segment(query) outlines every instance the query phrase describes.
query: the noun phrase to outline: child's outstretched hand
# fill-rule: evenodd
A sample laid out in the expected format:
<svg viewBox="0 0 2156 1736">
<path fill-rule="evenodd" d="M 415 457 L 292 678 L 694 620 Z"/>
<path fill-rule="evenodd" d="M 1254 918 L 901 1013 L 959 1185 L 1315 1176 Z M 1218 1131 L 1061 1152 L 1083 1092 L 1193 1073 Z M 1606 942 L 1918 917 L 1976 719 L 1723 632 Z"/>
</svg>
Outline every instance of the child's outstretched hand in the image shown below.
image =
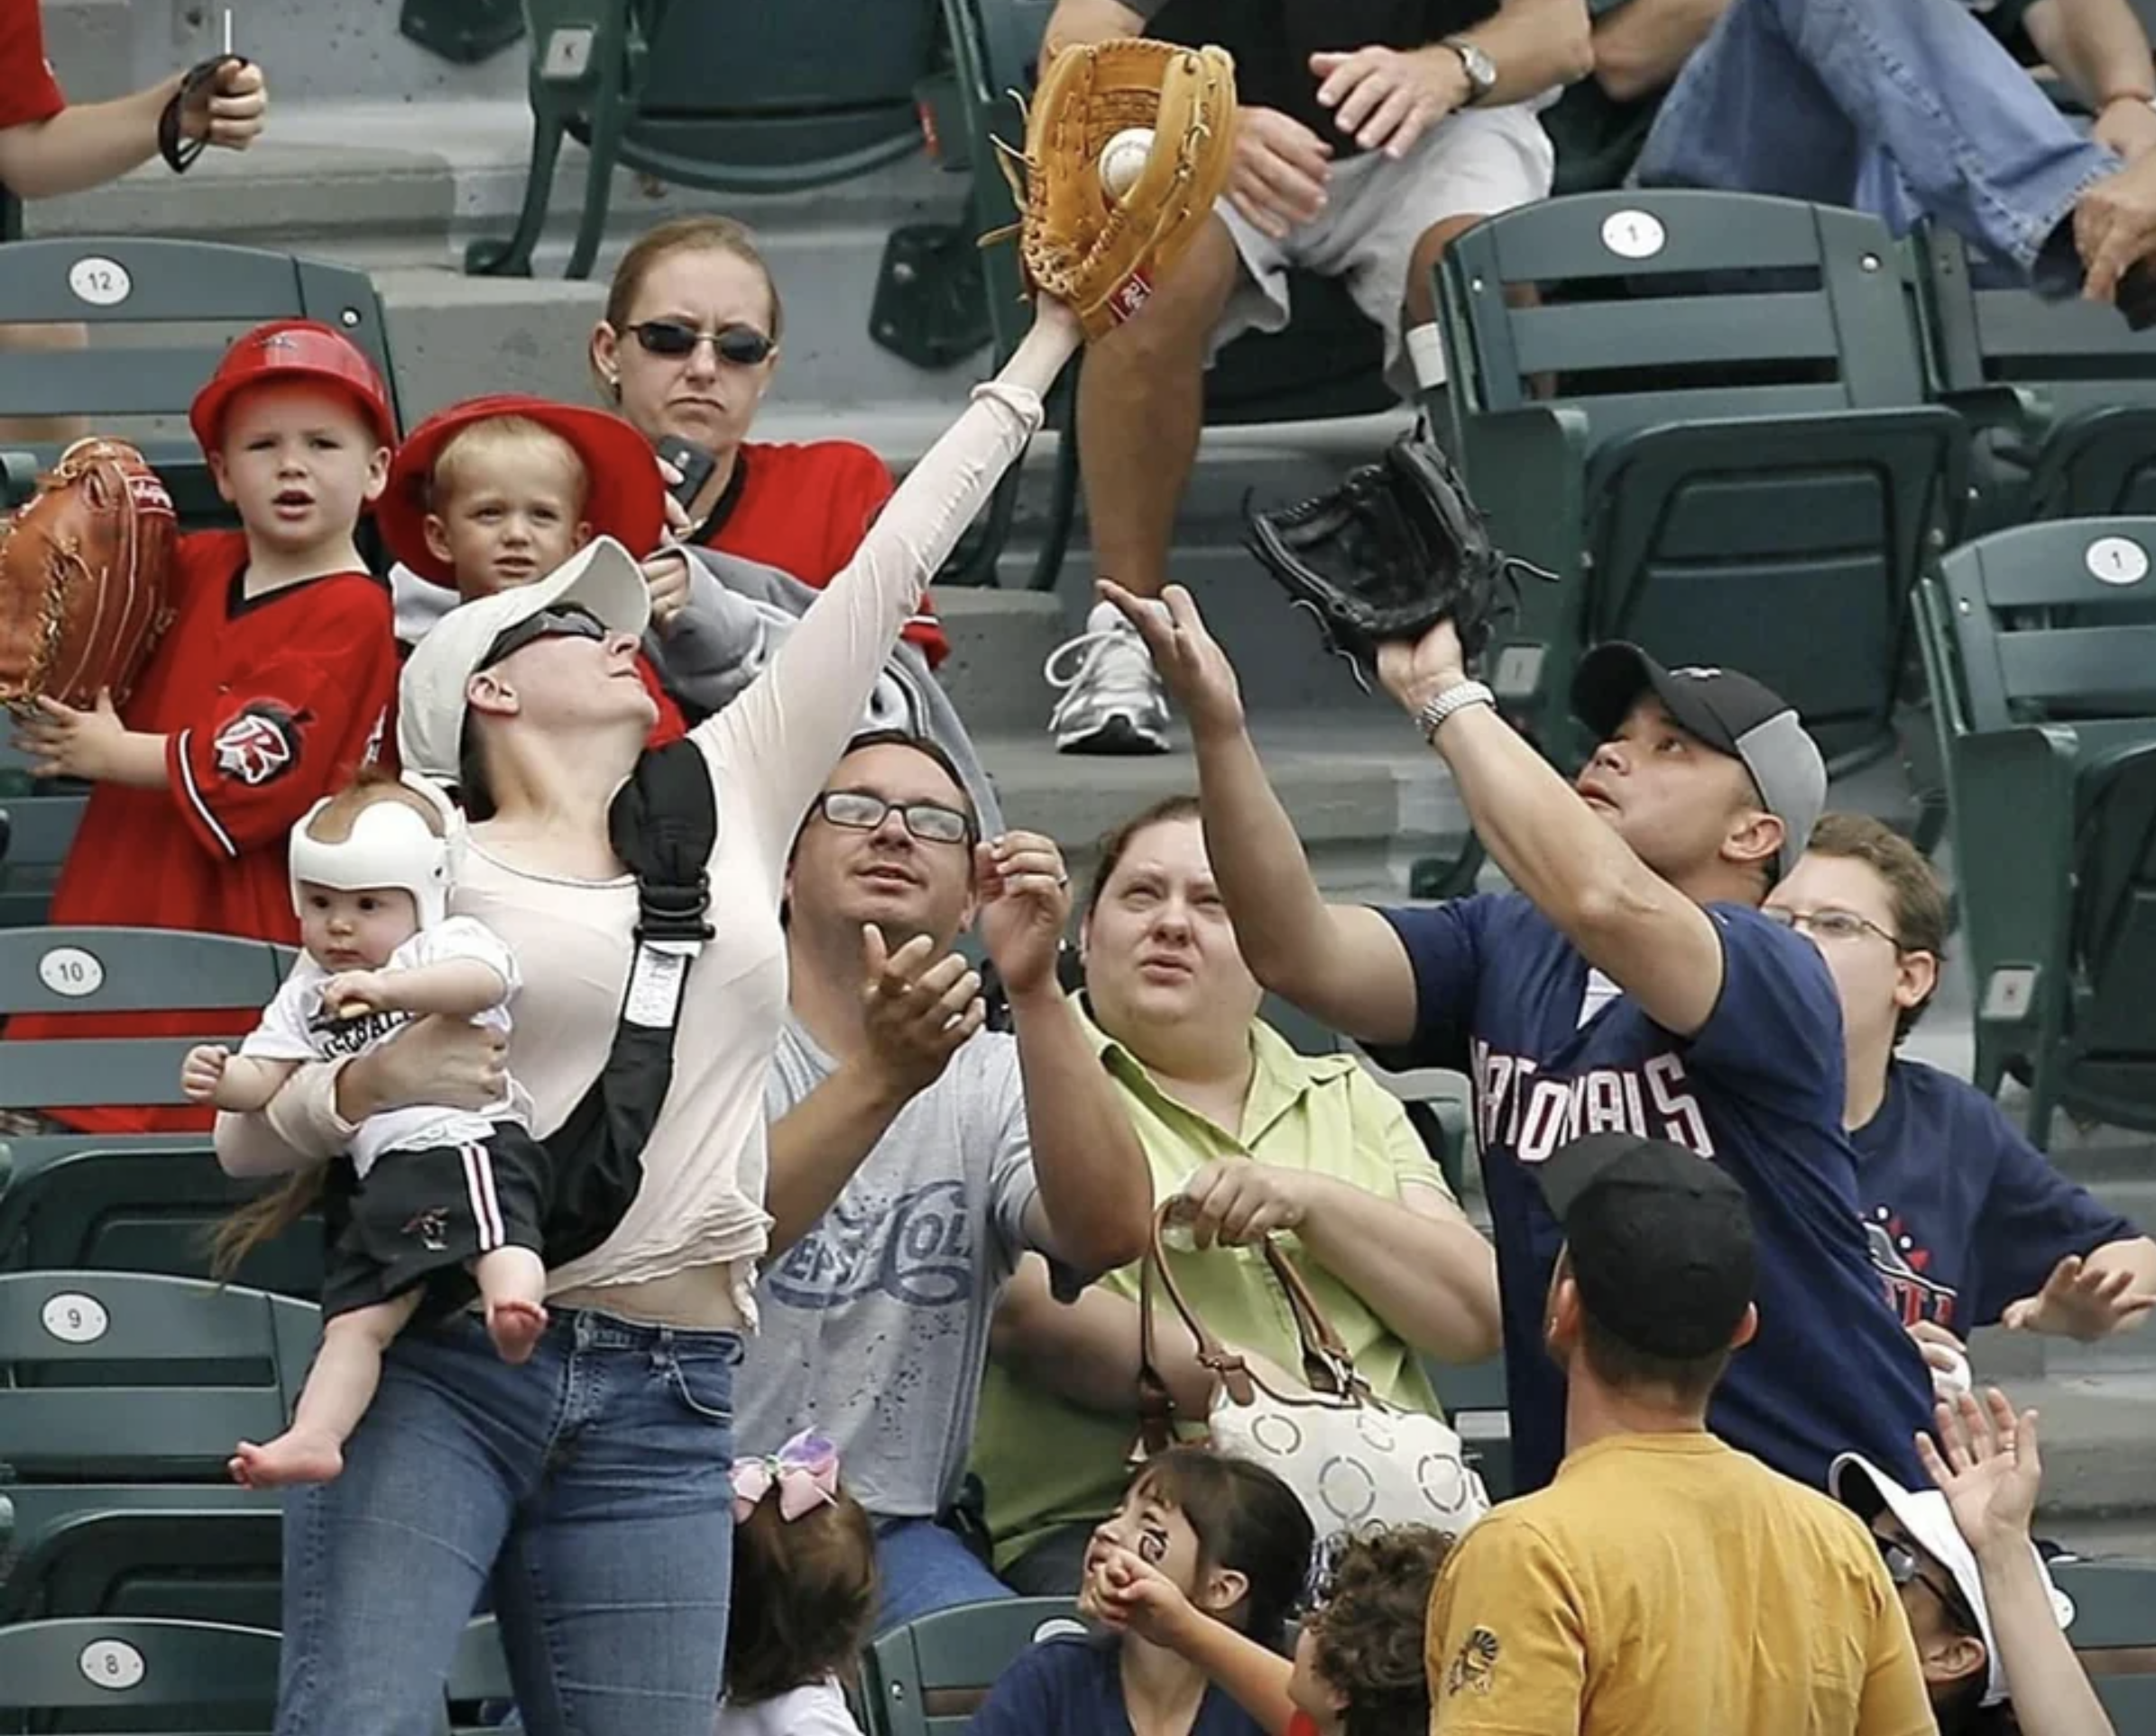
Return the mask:
<svg viewBox="0 0 2156 1736">
<path fill-rule="evenodd" d="M 321 988 L 322 1010 L 337 1018 L 351 1017 L 357 1013 L 388 1010 L 390 1003 L 383 973 L 373 969 L 336 973 L 327 979 Z"/>
<path fill-rule="evenodd" d="M 1203 1619 L 1175 1583 L 1138 1555 L 1122 1547 L 1110 1547 L 1094 1570 L 1094 1599 L 1101 1622 L 1119 1632 L 1127 1631 L 1156 1644 L 1175 1649 L 1192 1621 Z"/>
<path fill-rule="evenodd" d="M 205 1103 L 212 1102 L 216 1092 L 224 1076 L 231 1051 L 220 1045 L 198 1045 L 184 1056 L 180 1075 L 182 1094 L 189 1103 Z"/>
</svg>

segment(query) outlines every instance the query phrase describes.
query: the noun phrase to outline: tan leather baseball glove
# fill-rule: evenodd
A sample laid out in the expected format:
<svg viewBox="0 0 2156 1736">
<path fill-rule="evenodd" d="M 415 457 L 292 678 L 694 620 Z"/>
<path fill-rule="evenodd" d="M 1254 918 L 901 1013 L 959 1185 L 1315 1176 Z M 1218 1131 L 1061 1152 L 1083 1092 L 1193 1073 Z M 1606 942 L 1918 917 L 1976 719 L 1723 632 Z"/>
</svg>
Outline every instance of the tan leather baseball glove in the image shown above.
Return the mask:
<svg viewBox="0 0 2156 1736">
<path fill-rule="evenodd" d="M 163 484 L 135 448 L 119 440 L 91 438 L 67 448 L 53 469 L 40 477 L 36 494 L 0 523 L 0 704 L 17 707 L 43 696 L 82 709 L 94 706 L 99 689 L 110 689 L 115 705 L 124 702 L 147 656 L 170 618 L 168 586 L 178 529 L 173 505 Z"/>
</svg>

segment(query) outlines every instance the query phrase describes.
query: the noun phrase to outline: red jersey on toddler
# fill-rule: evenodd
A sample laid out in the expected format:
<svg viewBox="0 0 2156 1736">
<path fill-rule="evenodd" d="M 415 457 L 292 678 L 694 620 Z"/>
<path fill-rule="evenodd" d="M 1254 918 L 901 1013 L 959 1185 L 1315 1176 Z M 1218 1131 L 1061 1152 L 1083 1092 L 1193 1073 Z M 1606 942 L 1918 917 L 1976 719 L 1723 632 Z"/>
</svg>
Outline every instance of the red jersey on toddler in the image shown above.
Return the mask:
<svg viewBox="0 0 2156 1736">
<path fill-rule="evenodd" d="M 179 540 L 171 578 L 173 616 L 123 715 L 129 730 L 167 736 L 167 782 L 152 789 L 97 783 L 55 892 L 50 920 L 55 925 L 124 926 L 220 932 L 297 945 L 299 935 L 287 866 L 287 834 L 316 801 L 346 783 L 384 741 L 398 662 L 388 587 L 364 571 L 322 576 L 253 599 L 243 594 L 249 553 L 242 532 L 198 531 Z M 198 1011 L 16 1016 L 6 1026 L 10 1039 L 184 1037 L 232 1029 L 231 1018 Z M 57 1118 L 90 1132 L 193 1131 L 209 1128 L 215 1112 L 193 1105 L 54 1110 Z"/>
</svg>

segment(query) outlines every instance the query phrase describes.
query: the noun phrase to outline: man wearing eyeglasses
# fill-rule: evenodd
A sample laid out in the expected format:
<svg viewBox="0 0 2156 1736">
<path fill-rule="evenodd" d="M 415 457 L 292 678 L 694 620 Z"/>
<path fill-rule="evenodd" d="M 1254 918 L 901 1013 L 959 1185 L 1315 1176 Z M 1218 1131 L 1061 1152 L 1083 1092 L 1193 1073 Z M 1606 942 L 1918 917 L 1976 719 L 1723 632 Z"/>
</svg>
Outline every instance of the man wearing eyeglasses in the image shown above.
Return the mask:
<svg viewBox="0 0 2156 1736">
<path fill-rule="evenodd" d="M 1025 831 L 981 841 L 963 782 L 939 747 L 894 731 L 857 736 L 802 826 L 788 870 L 787 915 L 791 1011 L 769 1085 L 770 1253 L 757 1293 L 761 1325 L 736 1385 L 736 1438 L 744 1453 L 769 1452 L 809 1425 L 838 1444 L 849 1484 L 876 1523 L 883 1629 L 944 1608 L 1010 1594 L 970 1547 L 958 1510 L 995 1299 L 1023 1253 L 1043 1253 L 1068 1292 L 1141 1252 L 1153 1206 L 1150 1177 L 1134 1131 L 1056 980 L 1055 963 L 1069 914 L 1068 874 L 1052 841 Z M 962 929 L 975 923 L 1009 1001 L 1012 1033 L 985 1030 L 981 974 L 952 948 Z"/>
<path fill-rule="evenodd" d="M 1810 934 L 1829 967 L 1842 1004 L 1847 1076 L 1844 1119 L 1859 1159 L 1858 1194 L 1872 1256 L 1895 1307 L 1937 1371 L 1967 1378 L 1962 1341 L 1973 1328 L 1995 1324 L 2090 1340 L 2142 1324 L 2156 1307 L 2156 1242 L 2059 1172 L 2011 1124 L 1992 1099 L 1958 1078 L 1897 1053 L 1935 992 L 1949 925 L 1948 898 L 1935 873 L 1915 847 L 1875 818 L 1829 813 L 1812 832 L 1804 857 L 1768 897 L 1764 914 Z"/>
</svg>

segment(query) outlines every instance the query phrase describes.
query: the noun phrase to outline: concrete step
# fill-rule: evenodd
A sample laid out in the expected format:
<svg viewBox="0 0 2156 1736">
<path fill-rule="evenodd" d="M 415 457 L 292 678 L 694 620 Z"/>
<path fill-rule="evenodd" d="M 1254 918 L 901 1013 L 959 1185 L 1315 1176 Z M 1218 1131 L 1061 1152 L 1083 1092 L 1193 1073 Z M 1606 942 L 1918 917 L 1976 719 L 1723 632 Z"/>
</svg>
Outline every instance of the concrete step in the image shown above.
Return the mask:
<svg viewBox="0 0 2156 1736">
<path fill-rule="evenodd" d="M 1464 835 L 1464 817 L 1450 783 L 1433 757 L 1373 732 L 1365 720 L 1349 714 L 1315 712 L 1294 716 L 1259 716 L 1252 726 L 1276 787 L 1330 896 L 1402 898 L 1414 855 L 1456 852 Z M 1076 874 L 1090 871 L 1100 836 L 1153 800 L 1195 789 L 1194 774 L 1187 753 L 1123 759 L 1058 755 L 1042 728 L 1023 733 L 977 736 L 976 744 L 998 788 L 1010 825 L 1046 831 L 1064 847 Z"/>
<path fill-rule="evenodd" d="M 2016 1405 L 2039 1410 L 2045 1489 L 2038 1515 L 2038 1533 L 2089 1553 L 2131 1553 L 2156 1523 L 2156 1487 L 2151 1482 L 2151 1442 L 2156 1442 L 2156 1370 L 2133 1372 L 2059 1376 L 2008 1388 Z"/>
<path fill-rule="evenodd" d="M 233 48 L 266 68 L 281 117 L 287 104 L 369 96 L 397 101 L 521 97 L 526 74 L 525 46 L 521 42 L 475 66 L 460 66 L 438 57 L 398 33 L 401 0 L 263 0 L 235 9 L 213 0 L 41 0 L 42 21 L 49 55 L 74 101 L 97 100 L 130 91 L 220 51 L 225 16 L 233 17 Z"/>
</svg>

